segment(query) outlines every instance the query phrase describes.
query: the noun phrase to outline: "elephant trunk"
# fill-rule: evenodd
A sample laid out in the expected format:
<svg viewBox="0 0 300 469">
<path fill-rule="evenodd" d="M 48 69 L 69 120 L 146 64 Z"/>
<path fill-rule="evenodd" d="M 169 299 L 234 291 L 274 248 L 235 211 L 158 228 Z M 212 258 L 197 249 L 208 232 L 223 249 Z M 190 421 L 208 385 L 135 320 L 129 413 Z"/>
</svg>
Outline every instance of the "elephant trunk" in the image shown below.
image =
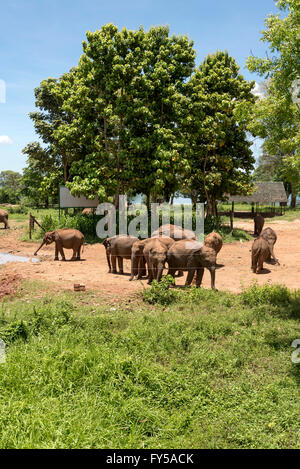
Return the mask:
<svg viewBox="0 0 300 469">
<path fill-rule="evenodd" d="M 161 264 L 160 262 L 157 267 L 157 281 L 159 282 L 161 280 L 163 272 L 164 264 L 164 263 Z"/>
<path fill-rule="evenodd" d="M 36 256 L 38 252 L 42 247 L 45 243 L 44 239 L 41 244 L 37 250 L 35 251 L 34 256 Z"/>
</svg>

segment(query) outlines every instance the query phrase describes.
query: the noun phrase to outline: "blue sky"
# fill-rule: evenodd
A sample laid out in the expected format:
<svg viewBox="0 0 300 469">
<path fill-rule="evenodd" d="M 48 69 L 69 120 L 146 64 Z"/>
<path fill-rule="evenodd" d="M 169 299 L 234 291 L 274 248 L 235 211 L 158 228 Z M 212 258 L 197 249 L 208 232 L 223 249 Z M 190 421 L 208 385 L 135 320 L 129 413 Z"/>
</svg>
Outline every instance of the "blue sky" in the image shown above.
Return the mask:
<svg viewBox="0 0 300 469">
<path fill-rule="evenodd" d="M 273 0 L 131 0 L 124 1 L 116 0 L 10 0 L 1 5 L 0 14 L 0 171 L 8 169 L 19 171 L 25 166 L 25 158 L 21 151 L 25 145 L 36 138 L 28 113 L 34 110 L 34 89 L 46 77 L 58 77 L 77 63 L 82 51 L 81 43 L 85 38 L 86 31 L 99 29 L 102 25 L 111 22 L 119 26 L 135 29 L 142 25 L 147 29 L 152 25 L 169 24 L 171 33 L 188 35 L 194 42 L 198 63 L 210 52 L 227 49 L 231 55 L 235 57 L 246 79 L 261 81 L 260 77 L 250 73 L 244 68 L 246 58 L 252 51 L 254 55 L 263 56 L 267 48 L 260 40 L 265 18 L 269 13 L 278 11 Z M 3 92 L 2 79 L 6 85 L 6 102 L 1 104 Z M 255 153 L 260 152 L 257 145 Z"/>
</svg>

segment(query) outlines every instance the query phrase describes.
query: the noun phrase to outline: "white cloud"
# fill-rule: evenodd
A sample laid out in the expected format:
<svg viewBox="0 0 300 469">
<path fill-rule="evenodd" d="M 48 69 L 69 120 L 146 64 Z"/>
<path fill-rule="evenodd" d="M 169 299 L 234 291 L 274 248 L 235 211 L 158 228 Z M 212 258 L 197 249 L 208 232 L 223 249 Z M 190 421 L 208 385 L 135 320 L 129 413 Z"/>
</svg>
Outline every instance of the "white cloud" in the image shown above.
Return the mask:
<svg viewBox="0 0 300 469">
<path fill-rule="evenodd" d="M 265 96 L 265 85 L 263 83 L 259 83 L 255 82 L 255 85 L 253 91 L 252 89 L 252 93 L 260 98 L 264 98 Z"/>
<path fill-rule="evenodd" d="M 5 135 L 0 135 L 0 144 L 13 144 L 13 143 L 12 139 Z"/>
</svg>

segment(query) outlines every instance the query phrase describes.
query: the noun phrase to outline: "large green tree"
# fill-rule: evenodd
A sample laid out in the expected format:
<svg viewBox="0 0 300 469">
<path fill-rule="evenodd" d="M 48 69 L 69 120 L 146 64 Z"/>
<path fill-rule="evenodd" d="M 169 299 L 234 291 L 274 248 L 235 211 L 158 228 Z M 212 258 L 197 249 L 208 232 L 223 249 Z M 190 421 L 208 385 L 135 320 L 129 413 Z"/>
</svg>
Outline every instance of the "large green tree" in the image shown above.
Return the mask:
<svg viewBox="0 0 300 469">
<path fill-rule="evenodd" d="M 84 52 L 77 68 L 76 78 L 71 95 L 64 101 L 62 109 L 74 116 L 72 124 L 67 127 L 63 125 L 55 132 L 64 142 L 70 132 L 87 151 L 80 161 L 72 161 L 71 172 L 74 176 L 69 184 L 72 192 L 93 196 L 96 192 L 101 199 L 131 190 L 146 193 L 148 200 L 152 193 L 154 200 L 158 194 L 164 194 L 168 196 L 178 188 L 177 172 L 183 170 L 185 162 L 183 156 L 179 122 L 182 117 L 182 89 L 184 82 L 190 75 L 194 66 L 195 53 L 189 40 L 183 36 L 169 36 L 168 27 L 153 27 L 147 33 L 141 28 L 136 31 L 129 31 L 125 28 L 120 31 L 115 25 L 109 24 L 94 33 L 87 32 L 87 41 L 82 44 Z"/>
<path fill-rule="evenodd" d="M 20 193 L 21 187 L 21 174 L 17 172 L 10 170 L 0 172 L 0 203 L 9 203 L 14 204 L 19 202 Z"/>
<path fill-rule="evenodd" d="M 247 82 L 239 72 L 239 68 L 234 59 L 226 52 L 218 51 L 214 54 L 208 55 L 192 77 L 186 87 L 188 112 L 186 135 L 190 169 L 188 177 L 183 180 L 184 189 L 189 192 L 194 202 L 198 200 L 207 201 L 207 213 L 211 215 L 217 215 L 217 200 L 222 199 L 227 194 L 240 194 L 247 193 L 251 188 L 251 170 L 253 169 L 254 159 L 250 148 L 251 144 L 247 138 L 247 112 L 256 100 L 251 91 L 254 86 L 254 82 Z"/>
<path fill-rule="evenodd" d="M 300 0 L 280 0 L 276 4 L 283 14 L 271 15 L 265 20 L 266 27 L 262 34 L 262 41 L 268 44 L 272 55 L 264 58 L 259 58 L 252 56 L 248 58 L 247 65 L 250 70 L 268 78 L 268 87 L 266 97 L 258 101 L 255 107 L 251 127 L 253 132 L 264 138 L 264 150 L 272 156 L 279 155 L 280 171 L 283 179 L 289 183 L 291 190 L 291 205 L 295 206 L 297 194 L 300 190 L 300 109 L 294 99 L 300 90 L 295 90 L 294 86 L 300 78 Z"/>
</svg>

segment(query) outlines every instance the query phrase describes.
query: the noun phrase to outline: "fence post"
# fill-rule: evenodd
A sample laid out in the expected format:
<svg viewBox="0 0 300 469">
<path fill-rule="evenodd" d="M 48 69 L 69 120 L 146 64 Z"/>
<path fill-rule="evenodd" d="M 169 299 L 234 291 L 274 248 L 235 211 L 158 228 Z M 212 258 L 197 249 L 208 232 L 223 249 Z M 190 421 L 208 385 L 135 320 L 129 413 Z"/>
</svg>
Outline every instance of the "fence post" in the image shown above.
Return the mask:
<svg viewBox="0 0 300 469">
<path fill-rule="evenodd" d="M 233 231 L 233 213 L 234 212 L 230 211 L 230 231 L 231 235 Z"/>
</svg>

